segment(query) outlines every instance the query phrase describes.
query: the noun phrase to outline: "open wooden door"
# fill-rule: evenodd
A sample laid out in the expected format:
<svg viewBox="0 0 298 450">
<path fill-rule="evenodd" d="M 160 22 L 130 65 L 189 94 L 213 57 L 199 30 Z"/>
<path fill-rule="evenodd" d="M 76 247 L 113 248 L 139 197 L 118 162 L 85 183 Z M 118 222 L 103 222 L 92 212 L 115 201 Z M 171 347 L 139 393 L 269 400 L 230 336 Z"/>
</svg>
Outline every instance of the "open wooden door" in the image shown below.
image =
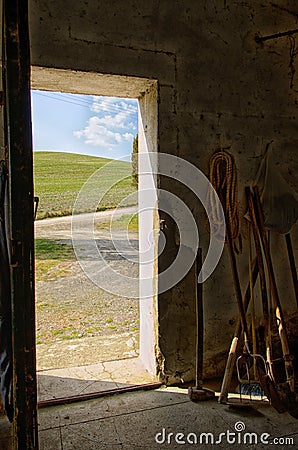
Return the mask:
<svg viewBox="0 0 298 450">
<path fill-rule="evenodd" d="M 3 73 L 6 162 L 9 182 L 8 190 L 10 262 L 11 298 L 12 311 L 13 395 L 13 449 L 17 450 L 38 449 L 36 373 L 34 269 L 33 170 L 30 91 L 30 56 L 28 22 L 28 0 L 3 0 L 3 31 L 2 36 L 3 46 L 2 65 Z"/>
</svg>

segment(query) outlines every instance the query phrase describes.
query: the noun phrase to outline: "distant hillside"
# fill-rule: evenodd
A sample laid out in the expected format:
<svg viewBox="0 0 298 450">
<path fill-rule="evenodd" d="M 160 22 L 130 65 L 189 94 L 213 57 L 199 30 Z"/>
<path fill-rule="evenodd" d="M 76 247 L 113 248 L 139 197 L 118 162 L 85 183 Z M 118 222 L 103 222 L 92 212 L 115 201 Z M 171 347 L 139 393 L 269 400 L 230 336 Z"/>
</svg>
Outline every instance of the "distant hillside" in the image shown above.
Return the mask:
<svg viewBox="0 0 298 450">
<path fill-rule="evenodd" d="M 73 205 L 79 192 L 83 185 L 95 171 L 113 160 L 103 158 L 62 152 L 45 152 L 34 152 L 34 182 L 35 190 L 34 194 L 40 198 L 37 219 L 59 216 L 63 216 L 72 214 Z M 115 161 L 112 169 L 108 174 L 106 169 L 100 181 L 103 188 L 107 187 L 118 181 L 119 178 L 127 177 L 116 184 L 103 198 L 99 205 L 98 209 L 115 208 L 121 200 L 131 193 L 135 192 L 135 188 L 131 186 L 131 163 Z M 81 212 L 87 212 L 87 210 Z"/>
</svg>

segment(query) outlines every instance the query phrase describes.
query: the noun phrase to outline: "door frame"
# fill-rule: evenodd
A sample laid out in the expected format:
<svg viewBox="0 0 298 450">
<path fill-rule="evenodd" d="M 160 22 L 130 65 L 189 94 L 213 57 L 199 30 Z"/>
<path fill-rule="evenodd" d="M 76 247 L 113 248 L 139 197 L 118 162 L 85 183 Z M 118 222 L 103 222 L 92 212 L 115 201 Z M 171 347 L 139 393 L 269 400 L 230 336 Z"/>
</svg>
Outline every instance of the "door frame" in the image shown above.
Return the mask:
<svg viewBox="0 0 298 450">
<path fill-rule="evenodd" d="M 3 57 L 4 114 L 5 132 L 6 162 L 8 166 L 9 178 L 8 194 L 10 251 L 11 255 L 10 264 L 12 319 L 13 368 L 13 408 L 14 412 L 13 427 L 13 449 L 25 450 L 30 449 L 38 449 L 36 359 L 35 326 L 34 254 L 33 169 L 31 113 L 30 86 L 30 51 L 28 17 L 28 2 L 24 0 L 3 0 Z"/>
</svg>

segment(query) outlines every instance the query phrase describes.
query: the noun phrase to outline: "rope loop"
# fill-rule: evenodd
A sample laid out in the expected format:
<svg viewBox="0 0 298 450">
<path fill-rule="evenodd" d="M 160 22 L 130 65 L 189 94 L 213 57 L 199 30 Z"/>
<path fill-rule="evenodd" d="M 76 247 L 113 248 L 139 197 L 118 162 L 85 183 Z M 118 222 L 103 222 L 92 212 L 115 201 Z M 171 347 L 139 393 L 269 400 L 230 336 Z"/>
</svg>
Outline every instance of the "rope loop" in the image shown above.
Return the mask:
<svg viewBox="0 0 298 450">
<path fill-rule="evenodd" d="M 234 246 L 237 238 L 239 239 L 239 246 L 241 251 L 240 224 L 237 195 L 237 169 L 234 156 L 225 150 L 218 150 L 211 156 L 209 164 L 209 179 L 218 195 L 224 211 L 226 223 L 230 230 L 231 236 Z M 218 202 L 214 195 L 210 192 L 211 215 L 215 223 L 219 223 Z"/>
</svg>

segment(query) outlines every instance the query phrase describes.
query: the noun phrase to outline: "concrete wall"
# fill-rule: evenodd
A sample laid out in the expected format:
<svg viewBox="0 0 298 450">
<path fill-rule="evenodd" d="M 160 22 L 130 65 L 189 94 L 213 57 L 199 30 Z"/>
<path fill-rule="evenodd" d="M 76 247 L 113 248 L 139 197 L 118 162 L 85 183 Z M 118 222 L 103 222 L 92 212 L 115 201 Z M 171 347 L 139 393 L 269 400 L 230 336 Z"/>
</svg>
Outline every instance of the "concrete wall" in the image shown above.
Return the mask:
<svg viewBox="0 0 298 450">
<path fill-rule="evenodd" d="M 296 186 L 298 132 L 297 123 L 298 80 L 294 71 L 298 63 L 290 55 L 291 46 L 296 44 L 287 37 L 270 40 L 261 44 L 255 41 L 255 34 L 266 35 L 297 28 L 298 6 L 295 1 L 279 0 L 275 3 L 250 0 L 243 2 L 224 0 L 200 1 L 162 1 L 150 0 L 138 2 L 132 0 L 103 2 L 59 0 L 30 0 L 30 27 L 33 65 L 156 79 L 158 83 L 158 151 L 184 157 L 207 174 L 209 157 L 218 147 L 229 147 L 236 160 L 238 171 L 239 197 L 243 214 L 245 208 L 243 187 L 254 179 L 267 143 L 273 139 L 275 165 L 292 186 Z M 183 281 L 171 290 L 160 295 L 158 300 L 159 328 L 159 348 L 161 377 L 169 382 L 191 379 L 194 375 L 194 344 L 195 340 L 194 317 L 195 277 L 192 269 Z M 206 375 L 218 375 L 223 369 L 224 359 L 234 328 L 237 312 L 228 257 L 225 251 L 220 263 L 212 276 L 204 285 L 206 321 Z M 186 202 L 198 221 L 204 255 L 208 246 L 208 230 L 206 218 L 197 199 L 172 180 L 160 178 L 160 188 L 176 193 Z M 276 264 L 281 295 L 286 311 L 294 310 L 294 301 L 283 239 L 274 237 L 274 245 L 278 250 Z M 165 216 L 167 244 L 160 261 L 159 270 L 166 266 L 176 250 L 175 226 Z M 245 254 L 238 258 L 243 287 L 248 277 L 247 258 Z"/>
</svg>

